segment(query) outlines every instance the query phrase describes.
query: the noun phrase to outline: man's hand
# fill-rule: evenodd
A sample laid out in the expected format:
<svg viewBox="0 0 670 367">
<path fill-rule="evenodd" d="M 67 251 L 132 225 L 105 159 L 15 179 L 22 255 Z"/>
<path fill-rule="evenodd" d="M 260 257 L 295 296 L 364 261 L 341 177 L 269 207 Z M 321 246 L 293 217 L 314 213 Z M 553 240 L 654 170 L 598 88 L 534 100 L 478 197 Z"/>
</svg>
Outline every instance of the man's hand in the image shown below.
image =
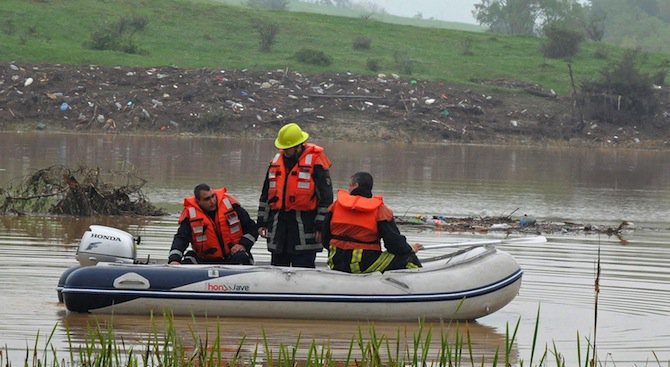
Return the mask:
<svg viewBox="0 0 670 367">
<path fill-rule="evenodd" d="M 424 247 L 423 245 L 419 243 L 414 243 L 416 244 L 411 245 L 412 248 L 415 253 L 424 249 Z"/>
<path fill-rule="evenodd" d="M 267 238 L 267 227 L 259 227 L 258 229 L 258 233 L 260 237 Z"/>
<path fill-rule="evenodd" d="M 170 260 L 169 265 L 180 265 L 182 264 L 178 261 L 174 260 L 172 261 L 171 262 Z"/>
<path fill-rule="evenodd" d="M 239 244 L 235 244 L 235 245 L 231 247 L 231 254 L 234 254 L 241 251 L 246 251 L 246 248 L 243 246 Z"/>
<path fill-rule="evenodd" d="M 321 243 L 322 235 L 320 231 L 316 231 L 315 234 L 315 239 L 317 243 Z"/>
</svg>

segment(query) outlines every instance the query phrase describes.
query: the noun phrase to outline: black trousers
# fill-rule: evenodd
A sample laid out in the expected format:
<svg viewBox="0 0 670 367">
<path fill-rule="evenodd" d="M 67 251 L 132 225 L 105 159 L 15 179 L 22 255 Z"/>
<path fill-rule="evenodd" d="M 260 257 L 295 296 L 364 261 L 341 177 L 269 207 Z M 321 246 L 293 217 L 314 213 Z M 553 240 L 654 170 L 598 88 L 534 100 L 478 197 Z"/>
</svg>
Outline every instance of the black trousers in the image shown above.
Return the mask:
<svg viewBox="0 0 670 367">
<path fill-rule="evenodd" d="M 295 254 L 283 253 L 271 253 L 271 265 L 276 266 L 287 266 L 309 268 L 315 268 L 315 264 L 316 252 L 310 252 L 306 253 Z"/>
<path fill-rule="evenodd" d="M 211 264 L 252 265 L 254 264 L 253 256 L 249 253 L 245 251 L 240 251 L 225 258 L 219 261 L 212 261 L 200 259 L 194 251 L 190 250 L 187 251 L 182 260 L 182 264 Z"/>
</svg>

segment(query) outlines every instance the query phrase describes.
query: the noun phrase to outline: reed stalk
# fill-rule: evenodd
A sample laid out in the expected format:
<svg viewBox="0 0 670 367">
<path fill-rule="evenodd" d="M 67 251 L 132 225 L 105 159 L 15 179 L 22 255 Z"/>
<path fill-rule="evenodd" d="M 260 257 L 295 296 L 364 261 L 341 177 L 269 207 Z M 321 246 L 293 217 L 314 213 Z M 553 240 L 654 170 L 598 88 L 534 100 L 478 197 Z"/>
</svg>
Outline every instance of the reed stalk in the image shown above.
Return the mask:
<svg viewBox="0 0 670 367">
<path fill-rule="evenodd" d="M 599 244 L 597 254 L 595 285 L 594 286 L 595 290 L 594 311 L 594 320 L 593 343 L 593 358 L 591 362 L 591 366 L 597 366 L 598 359 L 597 358 L 597 354 L 596 341 L 597 331 L 598 309 L 598 305 L 600 289 L 601 260 L 600 253 L 601 255 L 601 249 Z"/>
<path fill-rule="evenodd" d="M 526 366 L 524 359 L 517 360 L 513 353 L 520 325 L 520 319 L 513 325 L 506 324 L 503 356 L 500 354 L 501 346 L 496 347 L 494 356 L 477 356 L 474 347 L 475 343 L 468 327 L 461 324 L 441 326 L 439 333 L 420 321 L 418 329 L 410 337 L 398 329 L 395 335 L 395 341 L 384 335 L 380 335 L 372 324 L 365 333 L 360 326 L 357 333 L 351 338 L 345 358 L 338 360 L 334 356 L 329 341 L 321 342 L 314 340 L 304 347 L 300 334 L 293 345 L 281 343 L 274 347 L 264 329 L 250 356 L 242 353 L 249 340 L 243 336 L 232 351 L 223 350 L 222 328 L 219 322 L 213 334 L 206 330 L 203 336 L 196 332 L 195 326 L 189 327 L 191 340 L 186 340 L 179 334 L 170 314 L 165 314 L 165 328 L 160 331 L 155 326 L 143 341 L 129 343 L 115 334 L 113 324 L 103 325 L 98 324 L 87 329 L 87 334 L 79 346 L 74 344 L 70 331 L 66 328 L 69 360 L 59 360 L 56 349 L 53 345 L 54 328 L 43 343 L 39 332 L 31 348 L 27 348 L 23 367 L 232 367 L 236 366 L 291 367 L 434 367 L 487 366 L 497 367 Z M 554 343 L 539 355 L 537 351 L 540 310 L 539 305 L 528 366 L 544 367 L 549 365 L 548 356 L 553 356 L 551 366 L 566 367 L 565 358 Z M 595 367 L 595 341 L 587 339 L 583 367 Z M 0 367 L 12 367 L 7 346 L 0 350 Z M 578 332 L 577 341 L 578 366 L 582 363 L 582 346 Z M 431 358 L 431 348 L 435 345 L 439 350 L 433 350 L 435 357 Z M 654 354 L 657 364 L 661 366 L 659 358 Z M 436 336 L 439 343 L 432 344 Z"/>
</svg>

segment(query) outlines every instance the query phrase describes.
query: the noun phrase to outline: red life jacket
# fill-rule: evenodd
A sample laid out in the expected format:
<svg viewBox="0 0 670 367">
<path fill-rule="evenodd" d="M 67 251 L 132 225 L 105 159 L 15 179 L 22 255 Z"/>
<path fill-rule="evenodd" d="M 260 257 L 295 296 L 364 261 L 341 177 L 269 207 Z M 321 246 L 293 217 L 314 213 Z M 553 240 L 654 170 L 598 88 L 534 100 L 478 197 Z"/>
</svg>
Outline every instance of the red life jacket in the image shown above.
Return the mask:
<svg viewBox="0 0 670 367">
<path fill-rule="evenodd" d="M 225 188 L 214 190 L 217 200 L 217 208 L 214 221 L 200 208 L 194 195 L 184 199 L 184 207 L 179 220 L 179 224 L 188 217 L 192 231 L 192 237 L 191 244 L 194 250 L 202 259 L 209 260 L 219 260 L 230 254 L 230 250 L 233 245 L 239 244 L 243 234 L 242 226 L 236 211 L 235 211 L 232 204 L 240 204 L 237 200 L 231 196 L 226 194 L 227 189 Z M 219 235 L 223 242 L 219 243 Z"/>
<path fill-rule="evenodd" d="M 330 225 L 330 230 L 332 237 L 329 244 L 339 249 L 352 250 L 359 249 L 381 251 L 381 245 L 378 233 L 377 223 L 380 209 L 383 204 L 383 198 L 380 196 L 374 196 L 371 198 L 360 196 L 351 195 L 344 190 L 339 190 L 337 194 L 337 199 L 331 206 L 330 210 L 332 214 Z"/>
<path fill-rule="evenodd" d="M 313 144 L 305 143 L 303 151 L 296 165 L 287 173 L 282 156 L 282 152 L 277 153 L 271 162 L 268 172 L 269 187 L 268 192 L 268 202 L 271 210 L 278 210 L 282 209 L 286 211 L 292 210 L 307 211 L 311 211 L 317 209 L 318 201 L 315 191 L 315 183 L 312 176 L 315 166 L 319 165 L 326 169 L 330 168 L 331 162 L 325 154 L 323 148 Z"/>
</svg>

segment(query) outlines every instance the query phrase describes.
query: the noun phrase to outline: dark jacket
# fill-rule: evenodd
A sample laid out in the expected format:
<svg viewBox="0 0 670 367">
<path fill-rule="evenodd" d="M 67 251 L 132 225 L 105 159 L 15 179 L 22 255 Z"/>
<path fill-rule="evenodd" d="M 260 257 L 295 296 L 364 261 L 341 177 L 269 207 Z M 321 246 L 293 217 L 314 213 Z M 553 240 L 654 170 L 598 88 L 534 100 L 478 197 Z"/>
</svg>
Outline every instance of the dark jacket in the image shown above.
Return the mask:
<svg viewBox="0 0 670 367">
<path fill-rule="evenodd" d="M 383 240 L 384 248 L 391 254 L 395 255 L 393 260 L 384 270 L 398 269 L 405 268 L 408 263 L 413 263 L 420 267 L 420 263 L 415 254 L 412 248 L 408 243 L 405 236 L 401 234 L 394 220 L 387 221 L 377 221 L 378 233 L 378 238 Z M 333 249 L 336 253 L 328 255 L 332 262 L 332 269 L 349 272 L 352 259 L 353 251 L 361 251 L 360 266 L 361 272 L 369 267 L 382 255 L 382 251 L 370 250 L 351 250 Z M 324 248 L 330 249 L 330 243 L 332 236 L 330 231 L 331 213 L 327 214 L 325 219 L 322 232 L 322 244 Z M 357 188 L 352 191 L 351 194 L 370 198 L 373 194 L 368 190 L 361 190 Z"/>
<path fill-rule="evenodd" d="M 312 175 L 315 185 L 315 191 L 318 202 L 316 210 L 310 211 L 298 211 L 270 210 L 268 200 L 269 181 L 267 171 L 259 201 L 259 207 L 257 223 L 259 227 L 268 227 L 268 251 L 275 253 L 289 253 L 296 254 L 322 251 L 322 245 L 315 240 L 315 233 L 322 230 L 323 221 L 330 205 L 333 201 L 333 191 L 329 171 L 320 165 L 315 165 Z M 299 157 L 287 158 L 281 155 L 288 171 L 297 164 Z"/>
<path fill-rule="evenodd" d="M 192 239 L 192 230 L 189 219 L 185 218 L 181 223 L 173 239 L 169 256 L 168 262 L 175 261 L 181 261 Z M 240 241 L 240 245 L 244 246 L 248 254 L 258 237 L 258 231 L 256 223 L 251 218 L 247 211 L 238 204 L 233 204 L 233 208 L 236 212 L 242 225 L 243 233 L 242 239 Z M 207 212 L 206 214 L 211 218 L 215 217 L 216 212 Z M 220 238 L 218 242 L 222 242 Z"/>
</svg>

